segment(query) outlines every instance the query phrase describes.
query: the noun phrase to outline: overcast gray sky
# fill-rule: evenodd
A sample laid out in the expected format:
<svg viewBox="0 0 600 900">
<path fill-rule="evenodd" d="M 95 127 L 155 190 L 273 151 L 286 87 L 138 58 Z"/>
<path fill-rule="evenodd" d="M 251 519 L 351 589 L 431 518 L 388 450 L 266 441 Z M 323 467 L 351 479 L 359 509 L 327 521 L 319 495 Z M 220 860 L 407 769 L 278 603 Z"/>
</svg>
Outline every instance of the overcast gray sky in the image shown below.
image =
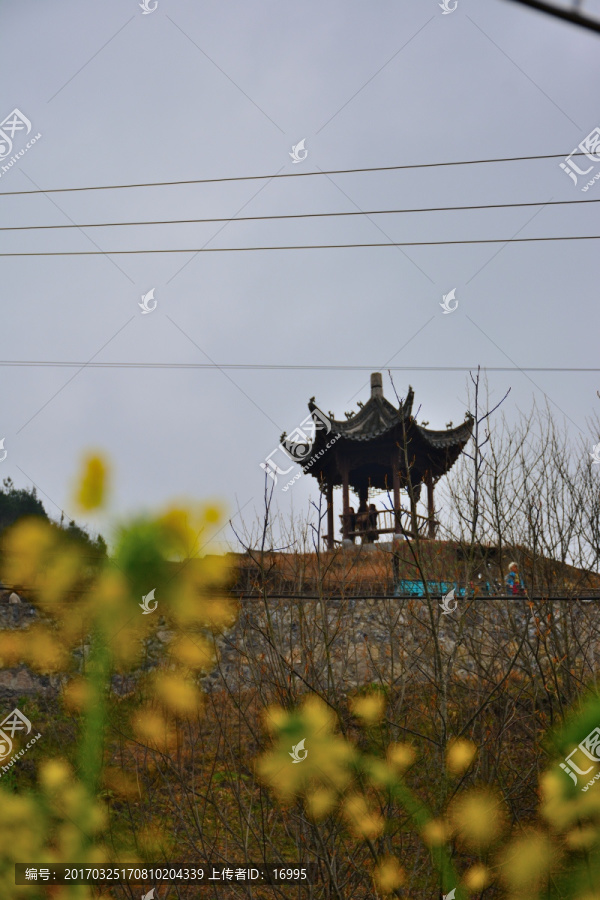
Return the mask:
<svg viewBox="0 0 600 900">
<path fill-rule="evenodd" d="M 398 366 L 598 367 L 598 241 L 177 254 L 109 255 L 114 250 L 432 241 L 600 234 L 597 204 L 283 221 L 0 232 L 2 253 L 99 250 L 108 255 L 3 257 L 1 361 L 274 364 L 272 370 L 4 367 L 0 428 L 7 454 L 0 473 L 22 487 L 35 483 L 51 516 L 73 513 L 70 497 L 73 474 L 85 449 L 102 449 L 114 467 L 113 512 L 128 515 L 182 496 L 219 499 L 231 514 L 260 508 L 265 476 L 259 464 L 306 415 L 309 396 L 339 417 L 369 397 L 369 371 L 293 370 L 290 365 Z M 247 3 L 162 0 L 146 15 L 135 0 L 89 2 L 5 0 L 0 4 L 1 119 L 18 108 L 33 124 L 29 136 L 17 130 L 11 155 L 0 161 L 0 192 L 231 177 L 569 153 L 600 124 L 600 36 L 505 0 L 459 0 L 455 10 L 445 15 L 436 0 Z M 600 199 L 600 180 L 583 193 L 560 168 L 558 159 L 493 164 L 88 192 L 0 196 L 0 226 L 177 219 Z M 599 407 L 597 373 L 513 372 L 489 372 L 493 399 L 513 388 L 504 410 L 509 417 L 547 395 L 575 437 L 589 434 L 585 420 Z M 412 384 L 423 418 L 434 428 L 464 420 L 467 373 L 406 371 L 393 374 L 400 395 Z M 286 494 L 276 485 L 275 501 L 283 513 L 306 509 L 316 483 L 306 475 Z M 440 309 L 441 296 L 455 289 L 459 307 L 447 316 Z M 153 288 L 157 307 L 145 316 L 137 304 Z M 288 152 L 303 139 L 308 156 L 295 165 Z M 38 140 L 5 171 L 1 168 L 39 132 Z M 580 157 L 579 168 L 599 172 L 600 162 Z M 600 2 L 587 1 L 583 9 L 600 18 Z M 394 399 L 388 376 L 384 374 L 384 394 Z"/>
</svg>

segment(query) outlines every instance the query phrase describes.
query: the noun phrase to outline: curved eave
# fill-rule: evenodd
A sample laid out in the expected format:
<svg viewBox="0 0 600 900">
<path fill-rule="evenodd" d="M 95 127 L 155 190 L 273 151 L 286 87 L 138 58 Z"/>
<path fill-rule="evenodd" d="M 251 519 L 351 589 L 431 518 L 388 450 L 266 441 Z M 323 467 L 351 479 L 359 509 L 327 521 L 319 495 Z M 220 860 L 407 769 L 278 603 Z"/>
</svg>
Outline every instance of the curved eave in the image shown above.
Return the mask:
<svg viewBox="0 0 600 900">
<path fill-rule="evenodd" d="M 470 417 L 458 427 L 441 431 L 430 430 L 418 425 L 416 427 L 422 447 L 421 459 L 428 460 L 431 465 L 431 471 L 435 481 L 448 473 L 458 459 L 472 435 L 474 420 Z"/>
<path fill-rule="evenodd" d="M 473 418 L 469 417 L 460 426 L 442 431 L 431 430 L 415 423 L 418 432 L 426 443 L 435 449 L 449 449 L 456 447 L 463 448 L 471 437 L 474 424 Z"/>
<path fill-rule="evenodd" d="M 474 422 L 471 417 L 457 427 L 441 431 L 427 429 L 419 425 L 413 420 L 409 422 L 405 432 L 403 422 L 397 421 L 377 433 L 352 435 L 336 432 L 332 426 L 329 433 L 322 429 L 316 431 L 315 440 L 308 444 L 286 441 L 283 444 L 291 457 L 301 465 L 305 463 L 316 453 L 320 452 L 333 439 L 355 443 L 365 443 L 387 437 L 393 443 L 401 443 L 405 433 L 409 444 L 421 460 L 428 460 L 437 478 L 452 468 L 471 436 Z M 412 441 L 416 441 L 416 448 Z"/>
</svg>

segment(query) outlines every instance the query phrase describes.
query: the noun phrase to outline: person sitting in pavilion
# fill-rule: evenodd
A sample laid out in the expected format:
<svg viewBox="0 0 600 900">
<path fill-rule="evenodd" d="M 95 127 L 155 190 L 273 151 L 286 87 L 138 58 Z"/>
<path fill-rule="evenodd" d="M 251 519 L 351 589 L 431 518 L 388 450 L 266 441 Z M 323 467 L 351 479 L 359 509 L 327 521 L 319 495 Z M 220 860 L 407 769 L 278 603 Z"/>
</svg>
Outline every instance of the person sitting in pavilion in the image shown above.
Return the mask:
<svg viewBox="0 0 600 900">
<path fill-rule="evenodd" d="M 353 507 L 349 507 L 346 516 L 342 517 L 345 519 L 345 531 L 346 535 L 353 543 L 355 542 L 356 520 L 357 518 L 356 513 Z"/>
<path fill-rule="evenodd" d="M 361 534 L 361 542 L 364 543 L 368 542 L 368 537 L 367 533 L 369 524 L 369 514 L 366 502 L 362 501 L 360 504 L 356 517 L 356 530 Z"/>
<path fill-rule="evenodd" d="M 368 511 L 368 523 L 367 542 L 373 542 L 377 541 L 379 536 L 378 527 L 378 512 L 374 504 L 370 503 Z"/>
</svg>

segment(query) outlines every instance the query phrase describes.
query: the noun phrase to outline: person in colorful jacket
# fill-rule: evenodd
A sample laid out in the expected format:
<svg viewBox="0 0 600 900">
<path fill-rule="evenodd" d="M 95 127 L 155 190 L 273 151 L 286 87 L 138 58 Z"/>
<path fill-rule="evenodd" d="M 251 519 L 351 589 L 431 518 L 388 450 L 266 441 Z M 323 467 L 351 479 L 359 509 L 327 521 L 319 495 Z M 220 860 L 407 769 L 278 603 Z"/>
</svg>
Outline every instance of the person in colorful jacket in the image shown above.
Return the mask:
<svg viewBox="0 0 600 900">
<path fill-rule="evenodd" d="M 507 587 L 507 593 L 512 594 L 521 594 L 525 592 L 524 584 L 518 570 L 518 564 L 515 562 L 511 562 L 508 568 L 508 573 L 505 579 L 506 589 Z"/>
</svg>

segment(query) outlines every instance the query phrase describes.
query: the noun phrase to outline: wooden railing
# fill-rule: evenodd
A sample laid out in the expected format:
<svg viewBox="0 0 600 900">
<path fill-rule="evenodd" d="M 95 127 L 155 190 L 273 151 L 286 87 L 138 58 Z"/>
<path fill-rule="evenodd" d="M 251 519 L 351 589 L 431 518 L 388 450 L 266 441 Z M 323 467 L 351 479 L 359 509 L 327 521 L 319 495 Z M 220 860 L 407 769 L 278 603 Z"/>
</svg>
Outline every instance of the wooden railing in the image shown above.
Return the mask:
<svg viewBox="0 0 600 900">
<path fill-rule="evenodd" d="M 397 514 L 392 510 L 387 509 L 375 511 L 377 518 L 377 525 L 372 527 L 368 523 L 359 529 L 357 520 L 358 514 L 354 513 L 356 524 L 355 529 L 347 532 L 346 536 L 350 538 L 363 537 L 367 534 L 376 532 L 378 537 L 382 534 L 393 534 L 397 532 L 396 525 L 396 515 L 399 515 L 401 527 L 397 530 L 400 534 L 405 533 L 409 536 L 414 537 L 412 519 L 410 511 L 404 508 L 399 510 Z M 418 532 L 420 536 L 427 536 L 429 532 L 429 518 L 416 514 Z M 340 514 L 339 518 L 343 527 L 344 515 Z M 323 535 L 323 540 L 328 543 L 328 535 Z M 340 544 L 342 540 L 336 539 L 334 544 Z M 367 514 L 373 515 L 373 511 Z"/>
<path fill-rule="evenodd" d="M 378 526 L 377 530 L 381 533 L 395 533 L 395 513 L 391 510 L 386 509 L 378 511 Z M 412 534 L 412 521 L 410 511 L 405 509 L 399 510 L 400 520 L 404 531 Z M 430 522 L 427 518 L 417 514 L 416 517 L 418 530 L 420 534 L 426 533 Z"/>
</svg>

